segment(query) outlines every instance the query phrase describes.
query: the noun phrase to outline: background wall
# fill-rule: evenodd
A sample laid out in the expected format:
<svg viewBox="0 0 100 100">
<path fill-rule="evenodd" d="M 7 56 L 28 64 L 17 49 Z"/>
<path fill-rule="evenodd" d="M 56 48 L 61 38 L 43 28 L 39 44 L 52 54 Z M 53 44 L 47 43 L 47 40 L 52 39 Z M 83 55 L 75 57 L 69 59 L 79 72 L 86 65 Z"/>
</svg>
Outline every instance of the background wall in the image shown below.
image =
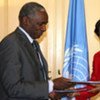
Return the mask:
<svg viewBox="0 0 100 100">
<path fill-rule="evenodd" d="M 58 77 L 58 70 L 62 71 L 63 63 L 64 48 L 65 34 L 66 24 L 67 20 L 68 10 L 69 0 L 0 0 L 0 23 L 1 21 L 0 28 L 0 40 L 2 40 L 2 38 L 14 30 L 18 24 L 18 15 L 19 11 L 23 4 L 27 3 L 25 2 L 35 1 L 43 5 L 46 9 L 48 13 L 49 17 L 49 22 L 48 29 L 44 34 L 39 40 L 41 47 L 42 50 L 48 62 L 49 67 L 49 71 L 51 71 L 50 76 L 53 78 Z M 90 73 L 91 75 L 92 69 L 92 61 L 94 53 L 98 51 L 100 48 L 100 43 L 94 33 L 94 29 L 96 21 L 99 19 L 100 19 L 100 0 L 84 0 L 85 2 L 85 8 L 86 20 L 87 32 L 89 51 L 89 57 Z M 93 97 L 92 100 L 100 100 L 99 95 L 100 97 L 99 93 L 98 96 Z"/>
</svg>

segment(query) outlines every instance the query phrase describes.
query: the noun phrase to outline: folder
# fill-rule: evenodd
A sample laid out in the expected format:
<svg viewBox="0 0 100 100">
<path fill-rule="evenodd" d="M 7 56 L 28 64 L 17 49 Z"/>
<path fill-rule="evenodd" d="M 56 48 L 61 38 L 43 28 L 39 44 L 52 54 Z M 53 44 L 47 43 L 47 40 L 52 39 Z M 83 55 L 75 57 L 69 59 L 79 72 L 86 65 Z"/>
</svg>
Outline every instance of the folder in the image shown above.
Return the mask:
<svg viewBox="0 0 100 100">
<path fill-rule="evenodd" d="M 59 90 L 54 90 L 54 92 L 61 93 L 71 93 L 78 92 L 87 91 L 87 89 L 85 88 L 81 88 L 79 89 L 71 89 Z"/>
<path fill-rule="evenodd" d="M 69 83 L 78 84 L 87 84 L 85 85 L 91 84 L 89 85 L 96 84 L 100 84 L 100 81 L 69 81 Z"/>
</svg>

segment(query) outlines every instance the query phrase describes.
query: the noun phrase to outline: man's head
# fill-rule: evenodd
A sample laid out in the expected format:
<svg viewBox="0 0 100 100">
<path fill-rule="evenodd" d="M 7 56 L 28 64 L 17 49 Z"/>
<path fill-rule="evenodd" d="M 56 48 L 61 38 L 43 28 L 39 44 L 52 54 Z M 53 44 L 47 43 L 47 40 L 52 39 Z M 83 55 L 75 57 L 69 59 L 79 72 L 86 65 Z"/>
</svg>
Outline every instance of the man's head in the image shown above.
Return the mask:
<svg viewBox="0 0 100 100">
<path fill-rule="evenodd" d="M 94 30 L 97 36 L 100 38 L 100 20 L 98 20 L 95 26 L 95 30 Z"/>
<path fill-rule="evenodd" d="M 32 2 L 25 4 L 21 9 L 19 15 L 19 19 L 20 25 L 33 39 L 37 39 L 38 38 L 42 35 L 45 30 L 46 32 L 46 25 L 48 22 L 48 15 L 45 9 L 42 5 L 39 4 L 34 2 Z"/>
</svg>

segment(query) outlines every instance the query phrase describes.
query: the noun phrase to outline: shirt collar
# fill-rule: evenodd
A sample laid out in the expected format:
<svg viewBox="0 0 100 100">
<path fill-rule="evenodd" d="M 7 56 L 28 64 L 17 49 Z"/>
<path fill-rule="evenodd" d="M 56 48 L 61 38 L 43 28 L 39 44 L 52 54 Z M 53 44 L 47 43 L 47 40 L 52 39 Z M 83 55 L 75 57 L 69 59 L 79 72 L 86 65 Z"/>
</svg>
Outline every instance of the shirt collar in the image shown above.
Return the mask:
<svg viewBox="0 0 100 100">
<path fill-rule="evenodd" d="M 31 37 L 23 28 L 19 26 L 18 28 L 24 33 L 30 42 L 31 43 L 33 43 L 33 39 Z"/>
</svg>

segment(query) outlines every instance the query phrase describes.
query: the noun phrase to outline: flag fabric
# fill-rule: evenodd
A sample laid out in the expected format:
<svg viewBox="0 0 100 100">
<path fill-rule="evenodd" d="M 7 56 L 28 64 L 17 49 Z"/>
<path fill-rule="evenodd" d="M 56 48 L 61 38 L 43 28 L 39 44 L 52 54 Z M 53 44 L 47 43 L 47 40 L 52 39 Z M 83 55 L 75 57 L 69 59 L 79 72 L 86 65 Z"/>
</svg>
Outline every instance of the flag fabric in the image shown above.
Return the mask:
<svg viewBox="0 0 100 100">
<path fill-rule="evenodd" d="M 87 81 L 89 77 L 88 56 L 88 47 L 87 43 L 86 28 L 85 15 L 84 0 L 70 0 L 69 9 L 67 25 L 66 33 L 65 44 L 64 62 L 63 70 L 62 75 L 63 73 L 63 77 L 67 78 L 71 78 L 73 82 L 74 81 Z M 77 86 L 78 88 L 80 87 L 84 87 L 82 86 Z M 68 100 L 66 99 L 61 99 L 64 100 Z"/>
</svg>

